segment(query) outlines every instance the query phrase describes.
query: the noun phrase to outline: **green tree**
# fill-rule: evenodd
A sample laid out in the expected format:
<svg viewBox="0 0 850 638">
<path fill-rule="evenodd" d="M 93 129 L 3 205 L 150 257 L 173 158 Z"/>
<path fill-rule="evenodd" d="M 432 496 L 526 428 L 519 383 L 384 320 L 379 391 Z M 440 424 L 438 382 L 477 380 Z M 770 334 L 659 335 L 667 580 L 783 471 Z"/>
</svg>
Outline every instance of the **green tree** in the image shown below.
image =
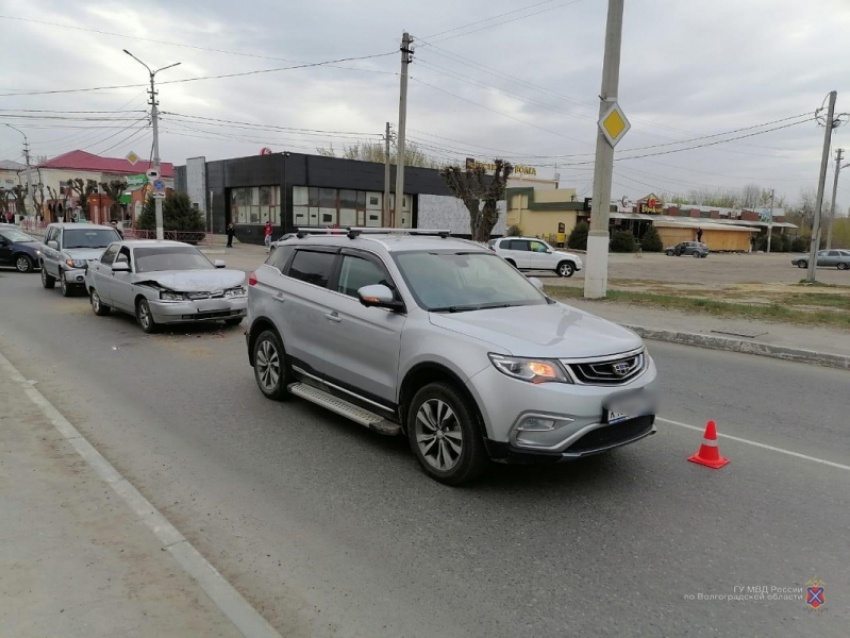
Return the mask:
<svg viewBox="0 0 850 638">
<path fill-rule="evenodd" d="M 611 252 L 626 253 L 634 252 L 636 248 L 636 243 L 634 234 L 630 231 L 625 230 L 614 232 L 611 238 L 609 247 Z"/>
<path fill-rule="evenodd" d="M 166 232 L 176 232 L 172 237 L 177 240 L 192 243 L 203 240 L 205 223 L 202 215 L 192 204 L 190 197 L 185 193 L 172 191 L 168 193 L 163 201 L 163 227 Z M 155 200 L 150 197 L 137 221 L 137 227 L 142 230 L 152 231 L 156 229 L 155 208 Z"/>
<path fill-rule="evenodd" d="M 510 225 L 506 230 L 506 237 L 522 237 L 522 230 L 518 224 Z"/>
<path fill-rule="evenodd" d="M 440 171 L 452 193 L 463 202 L 469 213 L 471 237 L 473 241 L 488 242 L 499 217 L 497 202 L 504 199 L 507 180 L 514 167 L 500 158 L 493 161 L 496 169 L 493 176 L 487 175 L 482 165 L 476 165 L 473 169 L 462 170 L 458 167 L 446 167 Z"/>
<path fill-rule="evenodd" d="M 653 223 L 648 229 L 641 240 L 641 247 L 644 252 L 662 252 L 664 248 L 661 238 Z"/>
<path fill-rule="evenodd" d="M 569 236 L 567 242 L 568 247 L 575 250 L 587 250 L 587 241 L 589 230 L 589 226 L 587 222 L 581 221 L 576 224 Z"/>
</svg>

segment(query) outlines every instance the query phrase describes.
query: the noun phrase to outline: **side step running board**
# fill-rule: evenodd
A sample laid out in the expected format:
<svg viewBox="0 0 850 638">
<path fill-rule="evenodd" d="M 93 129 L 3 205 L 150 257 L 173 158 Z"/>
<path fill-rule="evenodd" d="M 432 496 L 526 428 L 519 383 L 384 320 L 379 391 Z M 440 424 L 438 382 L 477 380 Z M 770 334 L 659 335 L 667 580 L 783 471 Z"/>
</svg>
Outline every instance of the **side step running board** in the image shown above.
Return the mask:
<svg viewBox="0 0 850 638">
<path fill-rule="evenodd" d="M 394 436 L 401 433 L 401 425 L 388 421 L 383 417 L 368 411 L 315 387 L 302 383 L 295 383 L 288 386 L 289 393 L 318 405 L 360 424 L 379 434 Z"/>
</svg>

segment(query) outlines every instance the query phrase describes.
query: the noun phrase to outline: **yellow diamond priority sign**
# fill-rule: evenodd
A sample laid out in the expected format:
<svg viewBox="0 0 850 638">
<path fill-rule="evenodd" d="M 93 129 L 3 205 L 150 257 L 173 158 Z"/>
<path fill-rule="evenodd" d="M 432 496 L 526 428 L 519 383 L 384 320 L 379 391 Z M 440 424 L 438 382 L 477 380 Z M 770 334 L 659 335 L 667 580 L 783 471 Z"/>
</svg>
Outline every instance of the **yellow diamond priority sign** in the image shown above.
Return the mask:
<svg viewBox="0 0 850 638">
<path fill-rule="evenodd" d="M 134 152 L 131 151 L 126 157 L 126 159 L 131 165 L 135 165 L 140 159 L 138 155 Z"/>
<path fill-rule="evenodd" d="M 603 134 L 611 146 L 614 148 L 630 129 L 631 125 L 618 103 L 615 102 L 599 121 L 598 124 Z"/>
</svg>

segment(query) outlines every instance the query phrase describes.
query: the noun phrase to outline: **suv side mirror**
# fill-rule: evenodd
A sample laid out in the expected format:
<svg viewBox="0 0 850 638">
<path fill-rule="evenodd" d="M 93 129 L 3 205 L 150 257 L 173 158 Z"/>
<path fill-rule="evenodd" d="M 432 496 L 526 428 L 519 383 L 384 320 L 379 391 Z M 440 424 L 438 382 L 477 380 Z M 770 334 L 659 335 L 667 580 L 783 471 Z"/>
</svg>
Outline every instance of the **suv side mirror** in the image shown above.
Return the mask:
<svg viewBox="0 0 850 638">
<path fill-rule="evenodd" d="M 59 245 L 57 241 L 53 240 L 47 242 L 47 246 L 52 249 L 57 250 L 59 249 Z"/>
<path fill-rule="evenodd" d="M 385 308 L 396 311 L 404 308 L 404 304 L 396 300 L 393 291 L 385 285 L 381 284 L 375 284 L 362 287 L 358 291 L 358 295 L 362 304 L 367 307 L 378 307 Z"/>
</svg>

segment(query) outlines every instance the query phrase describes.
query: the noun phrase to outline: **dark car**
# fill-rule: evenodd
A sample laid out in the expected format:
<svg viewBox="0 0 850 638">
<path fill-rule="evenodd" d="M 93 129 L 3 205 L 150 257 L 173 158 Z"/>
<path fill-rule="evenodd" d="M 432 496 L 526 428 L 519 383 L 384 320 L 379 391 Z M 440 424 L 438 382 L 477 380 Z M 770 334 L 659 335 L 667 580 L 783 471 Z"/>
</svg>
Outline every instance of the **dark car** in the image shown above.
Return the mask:
<svg viewBox="0 0 850 638">
<path fill-rule="evenodd" d="M 31 272 L 38 266 L 40 258 L 40 241 L 15 228 L 0 228 L 0 266 L 10 266 L 16 268 L 19 272 L 26 273 Z"/>
<path fill-rule="evenodd" d="M 691 255 L 698 258 L 704 258 L 708 256 L 709 252 L 709 247 L 705 243 L 693 241 L 683 242 L 664 250 L 668 256 L 674 256 Z"/>
</svg>

